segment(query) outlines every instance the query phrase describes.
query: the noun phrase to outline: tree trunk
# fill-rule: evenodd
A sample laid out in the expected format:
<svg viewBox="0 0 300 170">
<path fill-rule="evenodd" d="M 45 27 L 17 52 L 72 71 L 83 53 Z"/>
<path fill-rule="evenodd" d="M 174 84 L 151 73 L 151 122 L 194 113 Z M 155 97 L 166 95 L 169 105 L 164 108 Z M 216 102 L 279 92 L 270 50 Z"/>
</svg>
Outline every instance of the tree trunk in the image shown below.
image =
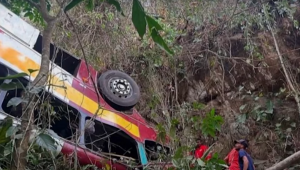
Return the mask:
<svg viewBox="0 0 300 170">
<path fill-rule="evenodd" d="M 27 161 L 26 159 L 29 146 L 30 132 L 31 134 L 32 127 L 34 120 L 34 115 L 35 103 L 37 100 L 36 96 L 33 94 L 24 94 L 23 97 L 26 97 L 32 100 L 26 105 L 28 107 L 23 110 L 23 112 L 21 124 L 21 128 L 20 133 L 23 134 L 23 138 L 16 141 L 16 147 L 14 150 L 13 157 L 13 161 L 11 169 L 14 170 L 24 170 L 26 169 Z M 39 87 L 43 87 L 46 85 L 48 78 L 49 74 L 48 76 L 50 62 L 49 57 L 50 59 L 50 46 L 52 33 L 55 26 L 56 20 L 56 19 L 46 21 L 47 24 L 43 32 L 42 49 L 41 61 L 41 65 L 37 76 L 32 83 L 32 86 Z"/>
<path fill-rule="evenodd" d="M 299 163 L 300 161 L 300 151 L 297 152 L 292 155 L 288 157 L 282 161 L 278 163 L 267 169 L 265 170 L 284 170 L 284 169 L 289 167 L 296 163 Z"/>
</svg>

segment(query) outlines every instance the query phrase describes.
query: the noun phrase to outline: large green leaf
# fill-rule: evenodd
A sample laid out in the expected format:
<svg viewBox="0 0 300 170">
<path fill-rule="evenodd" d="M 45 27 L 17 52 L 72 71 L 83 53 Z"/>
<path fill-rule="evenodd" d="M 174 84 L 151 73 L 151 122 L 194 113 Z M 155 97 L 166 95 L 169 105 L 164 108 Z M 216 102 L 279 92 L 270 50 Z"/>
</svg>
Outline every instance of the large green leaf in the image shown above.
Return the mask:
<svg viewBox="0 0 300 170">
<path fill-rule="evenodd" d="M 16 133 L 20 128 L 16 126 L 12 126 L 7 130 L 6 135 L 6 137 L 10 137 L 16 134 Z"/>
<path fill-rule="evenodd" d="M 40 93 L 43 89 L 43 87 L 39 87 L 35 86 L 29 87 L 27 85 L 27 87 L 29 90 L 30 88 L 29 93 L 36 94 Z"/>
<path fill-rule="evenodd" d="M 119 2 L 116 0 L 106 0 L 106 2 L 116 7 L 117 11 L 121 12 L 122 15 L 125 16 Z"/>
<path fill-rule="evenodd" d="M 38 71 L 38 69 L 28 69 L 28 72 L 31 74 Z"/>
<path fill-rule="evenodd" d="M 180 166 L 180 161 L 177 159 L 172 159 L 172 165 L 175 167 L 179 168 Z"/>
<path fill-rule="evenodd" d="M 15 79 L 20 78 L 25 76 L 29 76 L 28 75 L 27 73 L 19 73 L 17 74 L 11 75 L 4 77 L 0 77 L 0 80 L 11 79 Z"/>
<path fill-rule="evenodd" d="M 152 30 L 154 27 L 157 31 L 164 30 L 162 28 L 156 20 L 151 17 L 147 15 L 146 14 L 146 18 L 149 30 Z"/>
<path fill-rule="evenodd" d="M 198 165 L 202 167 L 205 166 L 205 162 L 200 159 L 197 159 L 197 161 Z"/>
<path fill-rule="evenodd" d="M 169 54 L 172 55 L 174 54 L 169 48 L 167 44 L 165 42 L 160 35 L 158 31 L 164 30 L 163 29 L 156 20 L 151 17 L 147 15 L 145 17 L 147 22 L 149 31 L 151 32 L 151 36 L 154 42 L 158 45 L 165 51 Z"/>
<path fill-rule="evenodd" d="M 155 28 L 152 28 L 151 32 L 151 36 L 153 40 L 158 46 L 169 54 L 172 55 L 174 54 L 173 51 L 170 50 L 168 46 L 162 38 L 158 32 Z"/>
<path fill-rule="evenodd" d="M 178 148 L 177 147 L 177 151 L 176 149 L 174 156 L 172 157 L 175 159 L 179 159 L 183 158 L 185 154 L 189 149 L 187 146 L 182 146 Z"/>
<path fill-rule="evenodd" d="M 267 108 L 265 112 L 269 114 L 273 114 L 273 110 L 274 106 L 272 101 L 270 100 L 267 101 L 267 107 L 266 105 Z"/>
<path fill-rule="evenodd" d="M 46 133 L 55 138 L 61 138 L 56 134 L 58 133 L 56 133 L 51 129 L 46 129 Z"/>
<path fill-rule="evenodd" d="M 159 141 L 159 140 L 163 142 L 167 141 L 166 140 L 166 131 L 162 124 L 158 124 L 157 126 L 158 132 L 157 139 L 155 140 Z"/>
<path fill-rule="evenodd" d="M 18 89 L 22 89 L 25 87 L 19 82 L 12 82 L 8 83 L 4 83 L 0 84 L 0 90 L 5 90 L 6 91 Z"/>
<path fill-rule="evenodd" d="M 40 134 L 36 137 L 36 144 L 43 148 L 44 148 L 50 151 L 56 151 L 57 148 L 55 144 L 55 140 L 50 136 L 47 134 L 42 133 Z"/>
<path fill-rule="evenodd" d="M 8 142 L 10 139 L 6 134 L 9 129 L 12 125 L 13 124 L 13 120 L 11 118 L 7 118 L 2 122 L 1 122 L 0 137 L 0 144 L 2 144 Z"/>
<path fill-rule="evenodd" d="M 27 102 L 20 97 L 14 97 L 10 99 L 7 104 L 7 107 L 13 106 L 17 106 L 23 102 Z"/>
<path fill-rule="evenodd" d="M 210 109 L 212 110 L 208 113 L 206 115 L 202 120 L 201 123 L 201 130 L 203 135 L 206 136 L 211 135 L 209 136 L 215 137 L 215 135 L 216 131 L 220 131 L 221 127 L 223 123 L 223 118 L 220 116 L 219 115 L 215 115 L 215 109 Z"/>
<path fill-rule="evenodd" d="M 71 9 L 80 3 L 84 1 L 85 0 L 72 0 L 65 8 L 64 10 L 65 12 Z"/>
<path fill-rule="evenodd" d="M 87 0 L 85 1 L 85 5 L 87 9 L 87 10 L 92 11 L 94 8 L 94 0 Z"/>
<path fill-rule="evenodd" d="M 146 31 L 146 21 L 145 17 L 146 15 L 142 6 L 140 2 L 138 1 L 140 0 L 133 0 L 132 13 L 132 21 L 140 37 L 143 38 L 144 35 Z"/>
</svg>

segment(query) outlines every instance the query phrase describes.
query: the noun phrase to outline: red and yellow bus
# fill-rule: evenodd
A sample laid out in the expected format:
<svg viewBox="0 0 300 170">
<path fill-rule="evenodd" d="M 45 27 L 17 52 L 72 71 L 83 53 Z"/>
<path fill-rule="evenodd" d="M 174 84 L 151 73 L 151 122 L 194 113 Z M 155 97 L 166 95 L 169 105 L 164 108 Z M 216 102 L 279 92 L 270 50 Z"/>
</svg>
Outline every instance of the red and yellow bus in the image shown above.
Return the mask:
<svg viewBox="0 0 300 170">
<path fill-rule="evenodd" d="M 46 98 L 49 104 L 53 110 L 42 116 L 49 107 L 43 106 L 37 107 L 35 114 L 36 125 L 45 127 L 45 125 L 54 132 L 53 137 L 57 142 L 57 153 L 62 153 L 68 156 L 76 154 L 80 163 L 84 165 L 89 164 L 93 164 L 100 168 L 109 164 L 112 169 L 123 170 L 130 168 L 128 161 L 135 164 L 133 167 L 140 169 L 149 164 L 151 160 L 157 159 L 157 155 L 151 153 L 156 153 L 160 151 L 164 152 L 169 149 L 156 142 L 157 133 L 134 108 L 140 97 L 140 91 L 138 86 L 134 80 L 128 75 L 122 72 L 114 70 L 110 70 L 105 72 L 98 72 L 84 61 L 51 44 L 50 51 L 51 58 L 48 83 L 40 95 L 41 98 Z M 39 31 L 6 8 L 0 4 L 0 77 L 11 75 L 24 72 L 29 74 L 29 69 L 35 70 L 39 70 L 41 65 L 42 37 Z M 10 116 L 14 117 L 15 122 L 20 123 L 21 119 L 22 108 L 9 106 L 7 104 L 12 98 L 21 96 L 22 89 L 16 89 L 12 90 L 0 90 L 0 119 Z M 19 80 L 26 86 L 27 84 L 35 79 L 39 71 L 37 71 Z M 92 130 L 87 131 L 86 122 L 93 122 Z M 7 83 L 13 80 L 5 80 L 0 83 Z M 46 119 L 41 117 L 46 115 L 50 117 Z"/>
</svg>

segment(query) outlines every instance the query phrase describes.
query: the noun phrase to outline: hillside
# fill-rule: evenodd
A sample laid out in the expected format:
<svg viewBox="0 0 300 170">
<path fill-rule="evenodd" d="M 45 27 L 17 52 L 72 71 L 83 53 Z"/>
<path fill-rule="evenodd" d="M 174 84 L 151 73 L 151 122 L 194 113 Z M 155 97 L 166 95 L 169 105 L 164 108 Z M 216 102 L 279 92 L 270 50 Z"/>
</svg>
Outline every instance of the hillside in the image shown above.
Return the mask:
<svg viewBox="0 0 300 170">
<path fill-rule="evenodd" d="M 294 87 L 299 91 L 299 77 L 300 33 L 299 29 L 300 13 L 299 4 L 295 1 L 237 1 L 233 0 L 225 1 L 149 1 L 145 2 L 147 11 L 158 17 L 165 30 L 164 37 L 176 53 L 174 56 L 170 57 L 155 46 L 151 41 L 139 39 L 133 30 L 130 21 L 130 3 L 125 2 L 121 6 L 125 9 L 126 17 L 122 17 L 111 8 L 97 7 L 95 12 L 84 14 L 80 12 L 72 13 L 78 34 L 91 63 L 100 70 L 113 69 L 122 70 L 131 75 L 140 85 L 142 92 L 142 96 L 137 108 L 144 117 L 154 125 L 166 125 L 166 129 L 170 128 L 172 120 L 178 120 L 176 135 L 185 137 L 180 142 L 194 145 L 194 138 L 202 136 L 201 131 L 193 121 L 192 116 L 204 116 L 210 109 L 215 108 L 217 114 L 224 118 L 224 123 L 215 138 L 207 138 L 210 144 L 216 142 L 217 146 L 216 150 L 221 156 L 225 156 L 232 146 L 233 139 L 246 138 L 250 140 L 250 154 L 257 160 L 259 169 L 264 169 L 300 149 L 299 118 L 299 111 L 293 96 L 294 94 L 288 83 L 278 56 L 271 31 L 268 27 L 272 29 L 290 79 Z M 64 19 L 60 23 L 54 40 L 75 54 L 82 55 L 69 22 Z"/>
<path fill-rule="evenodd" d="M 212 0 L 207 1 L 185 0 L 144 0 L 143 5 L 148 13 L 157 18 L 164 30 L 161 34 L 169 46 L 175 53 L 174 57 L 169 55 L 158 47 L 147 35 L 144 39 L 140 39 L 131 22 L 131 1 L 119 1 L 126 16 L 121 15 L 115 8 L 106 4 L 97 5 L 94 11 L 87 13 L 84 6 L 79 6 L 69 12 L 72 22 L 66 17 L 60 17 L 53 35 L 53 42 L 78 57 L 83 58 L 81 44 L 89 63 L 99 71 L 114 69 L 124 71 L 136 80 L 141 90 L 141 98 L 136 108 L 149 123 L 161 131 L 165 131 L 173 139 L 172 146 L 174 150 L 182 146 L 193 146 L 199 137 L 209 145 L 215 144 L 213 149 L 223 159 L 233 146 L 233 140 L 243 138 L 250 139 L 249 152 L 254 159 L 258 170 L 267 168 L 300 150 L 300 103 L 299 99 L 300 91 L 300 56 L 300 3 L 295 0 L 228 0 L 224 1 Z M 223 122 L 218 129 L 219 122 L 207 116 L 215 109 L 215 114 L 221 116 Z M 211 125 L 212 130 L 202 128 L 201 120 L 208 121 Z M 298 170 L 300 165 L 293 168 Z"/>
</svg>

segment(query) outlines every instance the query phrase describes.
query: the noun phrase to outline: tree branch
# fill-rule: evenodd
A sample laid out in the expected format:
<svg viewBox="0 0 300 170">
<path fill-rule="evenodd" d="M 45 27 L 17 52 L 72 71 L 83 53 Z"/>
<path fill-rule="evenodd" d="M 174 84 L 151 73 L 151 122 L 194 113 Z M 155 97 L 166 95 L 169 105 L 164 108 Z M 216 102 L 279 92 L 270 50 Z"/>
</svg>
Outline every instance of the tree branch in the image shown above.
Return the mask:
<svg viewBox="0 0 300 170">
<path fill-rule="evenodd" d="M 48 76 L 50 61 L 50 47 L 52 34 L 55 27 L 56 22 L 62 12 L 61 9 L 55 17 L 52 16 L 48 13 L 46 0 L 40 0 L 40 2 L 38 5 L 30 0 L 27 0 L 31 5 L 37 9 L 42 16 L 46 23 L 46 27 L 43 31 L 42 48 L 41 63 L 39 71 L 37 76 L 32 83 L 33 86 L 43 87 L 47 84 Z M 26 159 L 29 147 L 29 141 L 34 120 L 34 115 L 33 117 L 35 107 L 34 103 L 37 101 L 37 97 L 33 94 L 26 92 L 22 97 L 28 97 L 33 99 L 28 105 L 27 110 L 22 110 L 21 133 L 24 135 L 23 138 L 16 141 L 16 149 L 14 150 L 13 157 L 14 163 L 12 163 L 11 168 L 13 170 L 25 170 L 27 165 L 27 159 Z"/>
<path fill-rule="evenodd" d="M 300 151 L 298 151 L 280 162 L 265 170 L 284 170 L 284 169 L 289 167 L 294 164 L 299 162 L 300 158 Z"/>
<path fill-rule="evenodd" d="M 56 19 L 56 17 L 52 16 L 48 13 L 47 7 L 47 3 L 46 0 L 40 0 L 40 3 L 38 4 L 30 0 L 26 0 L 29 4 L 36 8 L 40 13 L 42 17 L 47 23 L 52 21 Z"/>
<path fill-rule="evenodd" d="M 278 56 L 280 61 L 281 66 L 284 72 L 285 77 L 287 81 L 288 85 L 293 92 L 294 94 L 294 98 L 296 102 L 298 108 L 298 112 L 300 116 L 300 102 L 298 90 L 295 88 L 291 80 L 284 63 L 283 58 L 280 52 L 279 48 L 274 32 L 270 26 L 270 30 L 273 38 L 274 43 L 277 53 Z"/>
</svg>

